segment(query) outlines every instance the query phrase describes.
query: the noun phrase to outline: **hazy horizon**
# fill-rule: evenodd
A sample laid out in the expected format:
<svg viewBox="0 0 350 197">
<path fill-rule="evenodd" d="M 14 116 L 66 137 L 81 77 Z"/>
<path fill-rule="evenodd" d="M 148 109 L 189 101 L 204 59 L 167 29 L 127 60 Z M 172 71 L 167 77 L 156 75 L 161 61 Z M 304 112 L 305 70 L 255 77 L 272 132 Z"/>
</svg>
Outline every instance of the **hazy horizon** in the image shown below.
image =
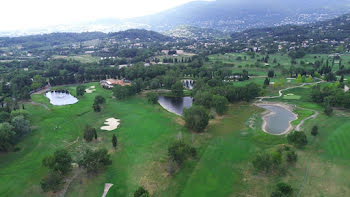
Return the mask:
<svg viewBox="0 0 350 197">
<path fill-rule="evenodd" d="M 2 4 L 3 9 L 0 13 L 0 17 L 5 20 L 0 20 L 0 31 L 19 31 L 29 29 L 35 29 L 58 25 L 64 25 L 88 22 L 106 18 L 110 18 L 121 19 L 137 17 L 153 14 L 190 2 L 199 0 L 150 0 L 146 1 L 140 0 L 130 0 L 126 1 L 114 0 L 73 0 L 30 0 L 5 0 Z"/>
</svg>

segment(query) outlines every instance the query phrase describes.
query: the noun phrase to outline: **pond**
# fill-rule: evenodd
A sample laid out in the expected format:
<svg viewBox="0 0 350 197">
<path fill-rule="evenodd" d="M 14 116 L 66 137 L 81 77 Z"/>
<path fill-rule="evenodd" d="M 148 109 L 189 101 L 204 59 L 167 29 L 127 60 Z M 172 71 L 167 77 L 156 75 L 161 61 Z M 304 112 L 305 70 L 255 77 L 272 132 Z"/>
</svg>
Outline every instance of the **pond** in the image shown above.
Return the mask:
<svg viewBox="0 0 350 197">
<path fill-rule="evenodd" d="M 53 105 L 60 106 L 74 104 L 78 102 L 78 99 L 73 96 L 70 94 L 66 92 L 60 92 L 50 91 L 52 92 L 48 92 L 44 95 L 48 98 L 49 98 L 51 104 Z"/>
<path fill-rule="evenodd" d="M 276 105 L 268 105 L 263 104 L 258 106 L 268 110 L 270 112 L 263 116 L 264 121 L 263 126 L 263 130 L 268 133 L 272 134 L 277 135 L 283 134 L 291 130 L 292 128 L 291 122 L 297 119 L 297 114 L 296 116 L 293 112 L 286 108 L 282 106 Z"/>
<path fill-rule="evenodd" d="M 193 98 L 191 97 L 184 97 L 178 98 L 161 96 L 158 99 L 159 104 L 165 109 L 170 112 L 174 113 L 181 116 L 183 114 L 183 110 L 186 108 L 190 108 L 192 106 L 193 102 Z"/>
</svg>

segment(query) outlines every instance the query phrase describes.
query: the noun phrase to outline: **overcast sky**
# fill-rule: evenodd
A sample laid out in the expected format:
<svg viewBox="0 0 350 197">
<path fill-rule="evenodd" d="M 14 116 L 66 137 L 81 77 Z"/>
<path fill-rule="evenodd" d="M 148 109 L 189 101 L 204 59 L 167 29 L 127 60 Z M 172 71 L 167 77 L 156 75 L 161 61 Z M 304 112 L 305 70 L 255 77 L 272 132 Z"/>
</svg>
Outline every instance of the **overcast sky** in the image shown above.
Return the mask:
<svg viewBox="0 0 350 197">
<path fill-rule="evenodd" d="M 91 21 L 102 18 L 127 18 L 146 15 L 154 13 L 195 0 L 0 0 L 1 9 L 0 10 L 0 31 L 43 27 L 52 25 L 72 23 L 78 22 Z"/>
</svg>

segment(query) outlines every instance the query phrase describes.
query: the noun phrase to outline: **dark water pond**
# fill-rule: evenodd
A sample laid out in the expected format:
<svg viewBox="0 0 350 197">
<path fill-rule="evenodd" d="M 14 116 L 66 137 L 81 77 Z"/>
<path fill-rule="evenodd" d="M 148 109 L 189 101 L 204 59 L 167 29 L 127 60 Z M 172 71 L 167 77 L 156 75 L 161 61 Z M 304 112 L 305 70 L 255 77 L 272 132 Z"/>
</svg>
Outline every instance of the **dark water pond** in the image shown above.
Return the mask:
<svg viewBox="0 0 350 197">
<path fill-rule="evenodd" d="M 297 119 L 296 115 L 290 111 L 282 107 L 273 105 L 258 105 L 261 107 L 268 110 L 273 113 L 271 113 L 264 117 L 266 124 L 265 130 L 269 133 L 274 134 L 281 134 L 287 131 L 290 126 L 290 122 Z"/>
<path fill-rule="evenodd" d="M 78 102 L 78 99 L 71 95 L 72 94 L 61 92 L 48 92 L 44 95 L 48 98 L 49 98 L 51 104 L 53 105 L 60 106 L 74 104 Z"/>
<path fill-rule="evenodd" d="M 191 97 L 186 97 L 178 98 L 161 96 L 158 99 L 159 104 L 165 109 L 170 112 L 174 113 L 178 115 L 182 115 L 185 108 L 189 108 L 192 106 L 193 102 L 193 98 Z"/>
</svg>

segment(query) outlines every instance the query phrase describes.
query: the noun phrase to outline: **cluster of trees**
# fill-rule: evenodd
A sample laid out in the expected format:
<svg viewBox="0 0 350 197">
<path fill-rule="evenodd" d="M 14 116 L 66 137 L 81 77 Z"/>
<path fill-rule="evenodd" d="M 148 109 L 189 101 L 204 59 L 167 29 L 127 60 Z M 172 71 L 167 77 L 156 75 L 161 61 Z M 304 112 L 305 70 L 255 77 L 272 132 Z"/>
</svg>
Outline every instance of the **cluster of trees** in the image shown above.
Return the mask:
<svg viewBox="0 0 350 197">
<path fill-rule="evenodd" d="M 133 96 L 138 93 L 137 86 L 135 85 L 128 86 L 128 85 L 125 86 L 117 85 L 113 88 L 113 95 L 119 100 L 123 100 L 131 96 Z"/>
<path fill-rule="evenodd" d="M 14 147 L 14 145 L 18 143 L 21 138 L 31 132 L 31 127 L 27 111 L 23 110 L 17 110 L 10 113 L 6 111 L 1 111 L 0 114 L 0 152 L 6 152 L 10 150 Z"/>
<path fill-rule="evenodd" d="M 255 169 L 259 172 L 268 173 L 273 173 L 273 172 L 284 175 L 287 169 L 288 169 L 288 165 L 295 164 L 296 160 L 297 161 L 298 157 L 295 151 L 289 146 L 283 145 L 276 150 L 272 152 L 264 152 L 259 154 L 253 159 L 252 163 Z"/>
<path fill-rule="evenodd" d="M 313 87 L 311 94 L 311 98 L 313 102 L 318 103 L 323 103 L 323 104 L 326 108 L 326 112 L 331 113 L 332 111 L 331 107 L 343 107 L 349 109 L 350 107 L 350 92 L 344 92 L 344 90 L 341 85 L 341 82 L 339 85 L 339 83 L 334 85 L 322 87 L 318 85 L 318 86 Z"/>
<path fill-rule="evenodd" d="M 63 188 L 62 187 L 64 183 L 64 177 L 68 175 L 72 170 L 72 166 L 73 160 L 71 155 L 66 149 L 60 149 L 55 151 L 53 155 L 47 156 L 42 160 L 42 165 L 50 170 L 47 176 L 43 177 L 40 183 L 41 187 L 44 192 L 52 191 L 56 192 Z M 79 166 L 87 171 L 87 173 L 91 173 L 95 174 L 106 166 L 110 165 L 112 162 L 108 153 L 107 149 L 99 149 L 94 151 L 89 149 L 88 148 L 83 155 L 81 160 L 79 160 Z"/>
</svg>

